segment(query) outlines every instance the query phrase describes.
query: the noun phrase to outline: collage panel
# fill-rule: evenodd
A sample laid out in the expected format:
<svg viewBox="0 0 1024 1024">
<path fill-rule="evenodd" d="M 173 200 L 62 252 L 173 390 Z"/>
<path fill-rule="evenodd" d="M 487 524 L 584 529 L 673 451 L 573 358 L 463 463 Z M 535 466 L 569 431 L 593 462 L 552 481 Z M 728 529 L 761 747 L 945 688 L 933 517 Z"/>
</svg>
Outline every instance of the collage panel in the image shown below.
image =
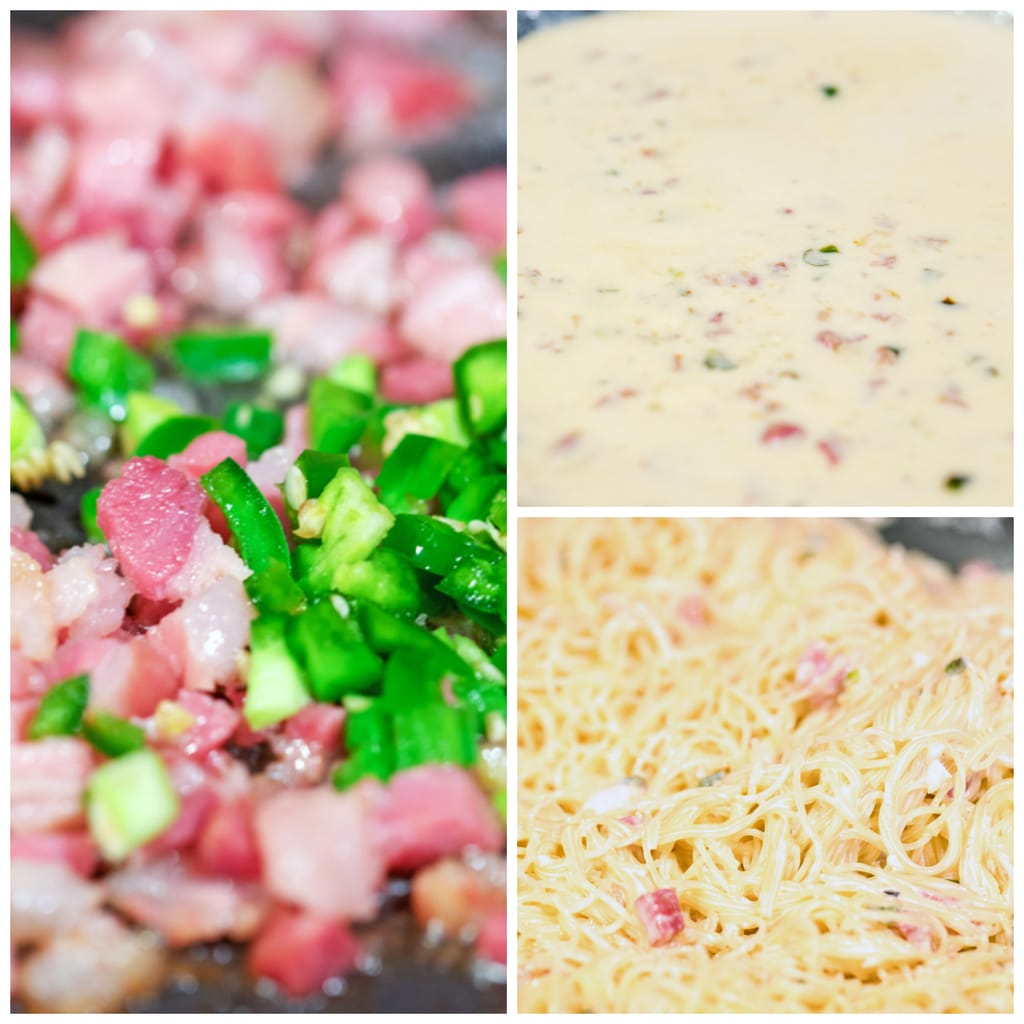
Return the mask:
<svg viewBox="0 0 1024 1024">
<path fill-rule="evenodd" d="M 482 11 L 16 11 L 11 14 L 10 741 L 11 1012 L 510 1013 L 1013 1012 L 1013 729 L 1012 12 Z"/>
<path fill-rule="evenodd" d="M 583 12 L 518 12 L 518 494 L 523 507 L 629 506 L 998 507 L 1012 504 L 1012 29 L 1010 13 L 665 11 Z"/>
<path fill-rule="evenodd" d="M 11 22 L 11 750 L 11 1003 L 13 1012 L 503 1013 L 506 1008 L 506 676 L 508 504 L 506 438 L 506 11 L 144 11 L 13 12 Z"/>
<path fill-rule="evenodd" d="M 824 1012 L 1012 1012 L 1013 739 L 1012 734 L 1012 521 L 993 519 L 643 519 L 527 518 L 519 522 L 518 805 L 518 1006 L 523 1013 Z"/>
</svg>

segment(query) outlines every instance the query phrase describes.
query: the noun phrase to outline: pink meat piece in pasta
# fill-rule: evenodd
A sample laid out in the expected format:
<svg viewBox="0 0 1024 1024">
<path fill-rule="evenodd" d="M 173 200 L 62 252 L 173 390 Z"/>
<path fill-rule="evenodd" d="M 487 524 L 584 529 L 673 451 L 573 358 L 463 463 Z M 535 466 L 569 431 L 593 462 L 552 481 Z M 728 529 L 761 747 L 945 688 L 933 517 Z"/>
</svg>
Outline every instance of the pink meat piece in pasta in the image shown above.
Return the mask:
<svg viewBox="0 0 1024 1024">
<path fill-rule="evenodd" d="M 819 641 L 810 646 L 801 657 L 796 667 L 795 680 L 801 691 L 807 698 L 813 708 L 821 708 L 833 703 L 843 690 L 848 672 L 848 667 L 844 659 L 830 655 L 824 643 Z"/>
<path fill-rule="evenodd" d="M 659 946 L 668 942 L 685 929 L 685 920 L 681 911 L 677 892 L 673 889 L 658 889 L 644 894 L 637 898 L 635 905 L 636 912 L 645 929 L 648 939 L 652 946 Z"/>
</svg>

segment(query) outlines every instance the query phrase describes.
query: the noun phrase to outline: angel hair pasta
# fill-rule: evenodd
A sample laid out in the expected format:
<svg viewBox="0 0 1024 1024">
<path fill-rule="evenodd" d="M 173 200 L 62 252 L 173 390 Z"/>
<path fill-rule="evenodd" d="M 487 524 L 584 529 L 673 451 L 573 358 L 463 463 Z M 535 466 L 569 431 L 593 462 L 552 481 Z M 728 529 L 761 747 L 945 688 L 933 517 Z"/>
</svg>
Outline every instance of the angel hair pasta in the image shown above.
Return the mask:
<svg viewBox="0 0 1024 1024">
<path fill-rule="evenodd" d="M 834 520 L 525 520 L 521 525 L 519 677 L 519 1004 L 521 1011 L 1001 1011 L 1012 1010 L 1012 645 L 1011 578 L 980 566 L 952 574 L 937 562 L 885 545 L 860 527 Z"/>
</svg>

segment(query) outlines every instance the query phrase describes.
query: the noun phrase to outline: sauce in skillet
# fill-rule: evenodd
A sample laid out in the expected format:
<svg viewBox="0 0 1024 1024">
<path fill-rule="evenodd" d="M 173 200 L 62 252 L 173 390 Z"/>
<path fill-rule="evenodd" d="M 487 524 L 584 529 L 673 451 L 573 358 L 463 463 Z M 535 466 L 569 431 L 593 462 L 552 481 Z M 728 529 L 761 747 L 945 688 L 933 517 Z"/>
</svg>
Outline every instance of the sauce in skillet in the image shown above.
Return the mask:
<svg viewBox="0 0 1024 1024">
<path fill-rule="evenodd" d="M 930 14 L 657 13 L 603 15 L 540 31 L 520 43 L 519 256 L 520 501 L 526 505 L 762 504 L 767 505 L 1010 504 L 1012 435 L 1011 286 L 1011 30 L 991 19 Z"/>
</svg>

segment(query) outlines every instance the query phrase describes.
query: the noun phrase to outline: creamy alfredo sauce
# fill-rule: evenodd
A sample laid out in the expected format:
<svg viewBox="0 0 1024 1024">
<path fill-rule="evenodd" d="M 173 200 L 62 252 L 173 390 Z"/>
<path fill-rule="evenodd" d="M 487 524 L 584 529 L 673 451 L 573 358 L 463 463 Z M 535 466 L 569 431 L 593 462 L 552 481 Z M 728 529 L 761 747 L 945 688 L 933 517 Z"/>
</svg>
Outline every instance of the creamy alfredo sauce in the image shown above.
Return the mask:
<svg viewBox="0 0 1024 1024">
<path fill-rule="evenodd" d="M 519 425 L 520 502 L 527 505 L 762 504 L 1002 504 L 1011 502 L 1011 30 L 984 18 L 898 13 L 658 13 L 603 15 L 540 31 L 520 43 Z"/>
</svg>

